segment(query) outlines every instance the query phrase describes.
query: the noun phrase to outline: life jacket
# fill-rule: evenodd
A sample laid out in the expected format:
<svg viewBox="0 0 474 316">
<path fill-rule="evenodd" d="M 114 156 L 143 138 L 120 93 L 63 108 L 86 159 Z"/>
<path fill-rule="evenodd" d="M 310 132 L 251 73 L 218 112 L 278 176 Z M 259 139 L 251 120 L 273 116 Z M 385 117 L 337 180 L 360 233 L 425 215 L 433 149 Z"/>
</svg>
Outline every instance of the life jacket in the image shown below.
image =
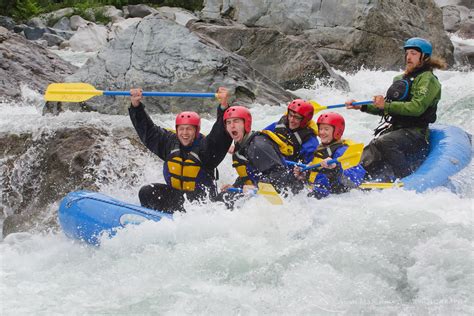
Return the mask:
<svg viewBox="0 0 474 316">
<path fill-rule="evenodd" d="M 395 129 L 415 127 L 427 128 L 430 123 L 434 123 L 436 120 L 437 104 L 435 104 L 430 106 L 419 116 L 389 115 L 384 116 L 384 121 L 392 125 Z M 388 102 L 395 101 L 405 101 L 407 102 L 411 100 L 411 89 L 414 81 L 417 76 L 429 70 L 425 68 L 422 68 L 407 75 L 403 75 L 402 79 L 394 81 L 387 91 L 385 100 Z M 387 128 L 379 126 L 375 132 L 376 136 Z"/>
<path fill-rule="evenodd" d="M 206 173 L 201 168 L 201 160 L 198 154 L 199 150 L 199 145 L 192 148 L 192 150 L 187 153 L 181 150 L 179 142 L 170 152 L 166 160 L 165 178 L 168 184 L 175 189 L 185 191 L 194 191 L 199 183 L 198 177 L 202 178 L 202 173 Z M 208 182 L 213 180 L 211 176 L 209 176 Z"/>
<path fill-rule="evenodd" d="M 349 146 L 355 143 L 351 140 L 340 140 L 332 143 L 327 146 L 322 144 L 320 144 L 314 154 L 314 157 L 310 165 L 314 165 L 320 163 L 327 158 L 332 158 L 333 154 L 340 148 L 344 146 Z M 317 175 L 318 175 L 318 169 L 311 169 L 309 176 L 309 183 L 314 183 Z"/>
<path fill-rule="evenodd" d="M 239 177 L 245 185 L 251 185 L 256 183 L 257 179 L 251 173 L 248 169 L 251 169 L 249 162 L 247 158 L 247 153 L 248 145 L 253 138 L 258 135 L 263 133 L 257 132 L 252 132 L 243 143 L 239 147 L 239 148 L 234 151 L 232 158 L 233 161 L 232 166 L 236 171 Z"/>
<path fill-rule="evenodd" d="M 302 146 L 314 133 L 313 129 L 308 127 L 300 128 L 292 132 L 288 127 L 288 119 L 285 114 L 276 124 L 274 132 L 268 130 L 264 130 L 261 132 L 267 135 L 277 144 L 282 155 L 286 157 L 289 160 L 296 161 L 301 160 L 300 153 Z"/>
</svg>

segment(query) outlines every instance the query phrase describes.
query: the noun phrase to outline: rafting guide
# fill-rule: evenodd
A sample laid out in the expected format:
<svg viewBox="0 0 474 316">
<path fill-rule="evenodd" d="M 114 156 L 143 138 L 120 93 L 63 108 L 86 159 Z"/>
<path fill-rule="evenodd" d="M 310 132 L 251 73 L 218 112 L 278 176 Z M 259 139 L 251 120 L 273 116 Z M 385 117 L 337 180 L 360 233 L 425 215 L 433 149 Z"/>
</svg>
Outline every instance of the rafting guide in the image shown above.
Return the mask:
<svg viewBox="0 0 474 316">
<path fill-rule="evenodd" d="M 436 121 L 437 106 L 441 96 L 441 85 L 438 79 L 433 73 L 433 69 L 446 69 L 445 61 L 432 55 L 432 44 L 425 39 L 415 37 L 407 40 L 404 45 L 406 69 L 404 73 L 394 78 L 393 84 L 388 90 L 385 97 L 381 95 L 374 96 L 372 105 L 353 106 L 354 99 L 346 103 L 347 109 L 358 109 L 363 112 L 382 116 L 383 122 L 375 131 L 375 137 L 364 150 L 362 158 L 362 165 L 367 171 L 368 179 L 380 179 L 384 181 L 390 181 L 396 178 L 400 179 L 414 172 L 426 158 L 429 148 L 429 124 Z"/>
</svg>

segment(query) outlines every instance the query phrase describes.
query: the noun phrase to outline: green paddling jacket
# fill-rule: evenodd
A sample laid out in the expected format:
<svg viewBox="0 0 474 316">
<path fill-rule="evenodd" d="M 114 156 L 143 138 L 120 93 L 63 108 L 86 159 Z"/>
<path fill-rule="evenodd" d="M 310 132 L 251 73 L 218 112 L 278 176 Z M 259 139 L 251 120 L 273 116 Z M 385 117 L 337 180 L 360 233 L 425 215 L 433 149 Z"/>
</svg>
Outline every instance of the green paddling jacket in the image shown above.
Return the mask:
<svg viewBox="0 0 474 316">
<path fill-rule="evenodd" d="M 409 88 L 408 95 L 404 101 L 386 100 L 385 105 L 383 110 L 378 109 L 373 105 L 366 105 L 362 106 L 361 111 L 372 114 L 391 117 L 386 121 L 392 124 L 391 130 L 403 128 L 416 127 L 428 137 L 428 124 L 436 121 L 436 115 L 437 105 L 441 97 L 441 85 L 438 79 L 430 70 L 420 69 L 414 73 L 407 75 L 402 74 L 395 77 L 393 82 L 405 79 L 409 84 Z"/>
</svg>

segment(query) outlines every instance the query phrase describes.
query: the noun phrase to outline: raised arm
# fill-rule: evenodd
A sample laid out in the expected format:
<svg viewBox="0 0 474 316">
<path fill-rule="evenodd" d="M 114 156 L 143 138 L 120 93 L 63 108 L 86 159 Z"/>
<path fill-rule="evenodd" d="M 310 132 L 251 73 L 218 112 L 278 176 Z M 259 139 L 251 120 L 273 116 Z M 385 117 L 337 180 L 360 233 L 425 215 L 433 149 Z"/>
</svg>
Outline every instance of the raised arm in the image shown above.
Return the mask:
<svg viewBox="0 0 474 316">
<path fill-rule="evenodd" d="M 223 117 L 224 112 L 228 106 L 229 91 L 226 88 L 220 87 L 217 92 L 220 105 L 217 109 L 216 120 L 210 132 L 203 141 L 201 155 L 203 162 L 208 168 L 213 169 L 219 165 L 225 157 L 232 142 L 230 135 L 226 132 Z"/>
<path fill-rule="evenodd" d="M 141 89 L 131 89 L 131 106 L 129 109 L 129 114 L 133 125 L 142 143 L 151 151 L 164 160 L 169 152 L 171 143 L 176 137 L 173 133 L 162 128 L 154 124 L 152 120 L 146 112 L 144 106 L 141 102 Z"/>
</svg>

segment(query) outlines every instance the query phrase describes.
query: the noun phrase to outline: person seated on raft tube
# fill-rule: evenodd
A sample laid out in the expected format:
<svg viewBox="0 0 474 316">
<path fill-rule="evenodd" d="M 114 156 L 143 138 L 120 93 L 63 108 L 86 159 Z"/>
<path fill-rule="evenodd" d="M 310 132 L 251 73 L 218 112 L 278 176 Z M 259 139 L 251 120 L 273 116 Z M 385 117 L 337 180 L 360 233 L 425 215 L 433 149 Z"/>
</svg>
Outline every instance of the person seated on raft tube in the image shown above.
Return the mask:
<svg viewBox="0 0 474 316">
<path fill-rule="evenodd" d="M 350 168 L 343 170 L 340 164 L 334 163 L 328 165 L 327 161 L 340 157 L 344 154 L 351 142 L 342 139 L 345 128 L 345 120 L 339 113 L 330 112 L 320 115 L 317 121 L 318 131 L 321 142 L 314 154 L 314 158 L 310 165 L 321 163 L 321 168 L 309 170 L 309 175 L 302 173 L 300 167 L 295 167 L 294 172 L 295 176 L 300 179 L 307 178 L 312 190 L 308 195 L 320 199 L 327 196 L 332 193 L 343 193 L 359 186 L 362 182 L 365 174 L 365 170 L 360 164 Z"/>
<path fill-rule="evenodd" d="M 316 132 L 309 125 L 313 117 L 314 111 L 314 107 L 307 101 L 300 99 L 296 99 L 289 103 L 286 114 L 281 117 L 279 121 L 273 123 L 266 127 L 262 132 L 270 136 L 279 147 L 281 154 L 288 160 L 307 164 L 311 162 L 314 153 L 319 143 L 316 136 Z"/>
<path fill-rule="evenodd" d="M 362 157 L 362 165 L 366 169 L 370 179 L 378 179 L 384 181 L 405 177 L 414 172 L 425 159 L 429 150 L 429 132 L 428 125 L 436 121 L 437 105 L 441 96 L 441 84 L 433 72 L 433 68 L 446 69 L 446 64 L 444 60 L 432 56 L 432 44 L 426 40 L 421 38 L 411 38 L 404 43 L 406 69 L 403 74 L 396 76 L 385 97 L 381 95 L 374 96 L 372 105 L 353 106 L 352 104 L 355 100 L 347 101 L 345 106 L 349 109 L 359 109 L 363 112 L 382 116 L 384 121 L 375 131 L 375 137 L 364 149 Z"/>
<path fill-rule="evenodd" d="M 217 117 L 210 133 L 206 137 L 200 133 L 201 120 L 197 113 L 188 111 L 179 113 L 176 117 L 176 133 L 155 125 L 145 110 L 145 106 L 141 103 L 142 89 L 131 89 L 131 106 L 129 112 L 132 123 L 144 145 L 151 151 L 164 160 L 163 171 L 166 184 L 156 183 L 144 186 L 139 190 L 139 198 L 142 206 L 153 209 L 171 213 L 175 211 L 185 211 L 183 205 L 186 198 L 191 201 L 202 199 L 208 196 L 211 200 L 215 199 L 217 192 L 215 172 L 217 167 L 224 158 L 232 142 L 232 138 L 225 131 L 223 119 L 224 110 L 228 107 L 229 92 L 226 88 L 220 87 L 217 93 L 217 97 L 220 101 L 220 105 L 217 110 Z"/>
<path fill-rule="evenodd" d="M 233 140 L 235 145 L 233 153 L 233 166 L 238 173 L 238 177 L 233 185 L 223 185 L 222 190 L 221 197 L 226 194 L 226 190 L 231 187 L 242 188 L 244 193 L 257 189 L 258 182 L 263 182 L 272 184 L 279 193 L 288 188 L 298 189 L 295 185 L 302 189 L 303 185 L 298 181 L 288 169 L 284 159 L 280 152 L 276 143 L 267 135 L 261 132 L 256 132 L 251 130 L 252 118 L 250 111 L 246 108 L 242 106 L 232 106 L 227 109 L 224 114 L 225 127 L 227 132 Z M 228 196 L 233 196 L 230 192 Z"/>
</svg>

